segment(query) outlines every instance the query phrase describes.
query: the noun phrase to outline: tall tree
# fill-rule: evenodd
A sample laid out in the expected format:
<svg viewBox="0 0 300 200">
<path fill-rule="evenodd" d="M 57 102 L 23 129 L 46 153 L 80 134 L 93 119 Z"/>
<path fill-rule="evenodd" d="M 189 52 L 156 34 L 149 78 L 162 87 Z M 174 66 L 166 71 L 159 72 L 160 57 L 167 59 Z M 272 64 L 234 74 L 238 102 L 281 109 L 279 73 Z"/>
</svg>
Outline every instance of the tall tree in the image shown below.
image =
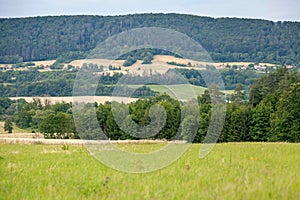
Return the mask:
<svg viewBox="0 0 300 200">
<path fill-rule="evenodd" d="M 51 114 L 45 118 L 41 124 L 40 129 L 40 131 L 44 134 L 45 138 L 65 139 L 72 138 L 76 138 L 76 134 L 75 127 L 72 115 L 64 113 L 59 113 L 57 114 Z"/>
<path fill-rule="evenodd" d="M 7 131 L 8 133 L 12 133 L 13 128 L 13 124 L 11 120 L 10 119 L 6 119 L 4 125 L 4 131 Z"/>
<path fill-rule="evenodd" d="M 235 89 L 233 95 L 232 93 L 232 98 L 231 100 L 236 103 L 239 104 L 243 104 L 245 101 L 245 96 L 243 91 L 243 87 L 242 84 L 237 84 L 236 88 Z"/>
<path fill-rule="evenodd" d="M 277 110 L 274 117 L 274 125 L 273 130 L 275 131 L 277 139 L 281 141 L 294 142 L 300 142 L 300 82 L 291 85 L 289 89 L 281 96 L 278 103 Z"/>
</svg>

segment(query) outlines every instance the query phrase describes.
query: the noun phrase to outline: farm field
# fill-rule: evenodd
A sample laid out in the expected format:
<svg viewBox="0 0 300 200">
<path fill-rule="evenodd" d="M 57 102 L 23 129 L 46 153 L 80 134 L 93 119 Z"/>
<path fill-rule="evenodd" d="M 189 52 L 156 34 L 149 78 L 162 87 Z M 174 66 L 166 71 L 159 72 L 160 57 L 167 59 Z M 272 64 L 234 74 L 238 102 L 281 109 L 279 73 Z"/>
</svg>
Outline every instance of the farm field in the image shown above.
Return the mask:
<svg viewBox="0 0 300 200">
<path fill-rule="evenodd" d="M 176 93 L 177 97 L 177 99 L 184 100 L 188 98 L 192 98 L 195 97 L 190 95 L 194 93 L 197 96 L 203 94 L 206 89 L 207 91 L 207 88 L 199 86 L 197 86 L 189 84 L 179 84 L 175 85 L 147 85 L 147 87 L 151 88 L 151 90 L 161 93 L 165 93 L 169 95 L 174 98 Z M 226 91 L 222 91 L 226 94 L 231 94 L 235 91 L 231 90 L 224 90 Z M 136 88 L 141 87 L 143 86 L 141 85 L 127 85 L 130 87 Z"/>
<path fill-rule="evenodd" d="M 222 65 L 227 65 L 227 64 L 231 66 L 235 65 L 240 66 L 248 66 L 249 64 L 253 64 L 253 62 L 205 62 L 193 60 L 182 58 L 177 58 L 173 56 L 165 55 L 155 55 L 153 59 L 152 64 L 142 64 L 142 60 L 137 60 L 137 62 L 131 66 L 127 67 L 123 67 L 124 60 L 97 59 L 86 59 L 74 60 L 69 63 L 64 63 L 64 68 L 66 69 L 68 65 L 76 66 L 77 67 L 81 67 L 84 63 L 88 64 L 90 63 L 100 65 L 107 66 L 111 65 L 115 67 L 121 67 L 121 70 L 111 71 L 111 73 L 119 72 L 127 74 L 127 70 L 142 74 L 144 70 L 148 71 L 151 69 L 153 72 L 164 73 L 169 69 L 179 68 L 188 69 L 196 69 L 201 70 L 205 69 L 205 65 L 211 65 L 216 67 Z M 48 60 L 44 61 L 30 61 L 37 66 L 43 65 L 45 66 L 49 66 L 54 64 L 56 60 Z M 186 64 L 191 63 L 192 67 L 183 67 L 167 64 L 167 62 L 173 62 L 171 61 L 182 64 Z M 277 65 L 276 64 L 268 63 L 260 63 L 260 65 L 264 66 L 268 66 L 272 67 Z M 0 64 L 0 67 L 6 67 L 4 66 L 12 67 L 13 64 Z M 45 71 L 44 69 L 39 71 Z"/>
<path fill-rule="evenodd" d="M 253 62 L 205 62 L 187 59 L 181 58 L 177 58 L 173 56 L 165 55 L 155 55 L 153 59 L 152 64 L 142 64 L 142 60 L 137 60 L 137 62 L 131 66 L 127 67 L 123 67 L 124 60 L 95 59 L 75 60 L 65 65 L 65 69 L 68 64 L 75 66 L 81 67 L 85 63 L 91 63 L 99 65 L 107 66 L 111 65 L 117 67 L 121 66 L 121 71 L 117 70 L 118 71 L 112 71 L 112 73 L 119 72 L 127 74 L 127 70 L 132 71 L 136 73 L 142 74 L 145 69 L 147 71 L 152 70 L 153 72 L 164 73 L 169 69 L 175 69 L 173 68 L 184 69 L 196 69 L 201 70 L 205 69 L 205 66 L 210 65 L 216 67 L 222 65 L 227 65 L 227 64 L 231 66 L 235 65 L 240 66 L 248 66 L 249 64 L 253 64 Z M 174 62 L 187 65 L 191 62 L 191 67 L 185 66 L 187 67 L 182 67 L 168 64 L 168 62 Z M 268 63 L 260 63 L 260 65 L 272 66 L 276 66 L 276 64 Z"/>
<path fill-rule="evenodd" d="M 299 173 L 300 153 L 300 144 L 276 143 L 229 143 L 227 144 L 217 144 L 211 153 L 203 159 L 198 159 L 200 144 L 193 144 L 182 157 L 171 165 L 158 171 L 144 174 L 128 174 L 114 170 L 100 163 L 89 154 L 83 145 L 71 145 L 64 149 L 62 145 L 42 145 L 0 144 L 0 199 L 300 199 L 300 177 Z M 146 152 L 161 148 L 163 144 L 121 144 L 120 148 L 127 151 Z"/>
</svg>

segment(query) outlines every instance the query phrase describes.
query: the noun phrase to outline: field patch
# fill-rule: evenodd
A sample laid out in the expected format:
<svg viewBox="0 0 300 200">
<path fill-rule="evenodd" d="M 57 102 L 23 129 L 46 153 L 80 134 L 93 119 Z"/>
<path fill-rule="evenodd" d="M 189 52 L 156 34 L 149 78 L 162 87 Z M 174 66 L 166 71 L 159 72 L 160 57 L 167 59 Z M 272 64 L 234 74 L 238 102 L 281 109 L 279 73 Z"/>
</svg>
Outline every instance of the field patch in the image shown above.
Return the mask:
<svg viewBox="0 0 300 200">
<path fill-rule="evenodd" d="M 176 99 L 181 100 L 185 100 L 196 97 L 197 96 L 203 94 L 206 89 L 207 91 L 207 88 L 205 87 L 192 85 L 190 84 L 178 84 L 174 85 L 146 85 L 152 90 L 158 92 L 162 94 L 165 93 Z M 231 90 L 225 90 L 221 92 L 223 92 L 226 94 L 231 94 L 235 91 Z M 142 87 L 142 85 L 127 85 L 130 87 L 135 88 Z"/>
</svg>

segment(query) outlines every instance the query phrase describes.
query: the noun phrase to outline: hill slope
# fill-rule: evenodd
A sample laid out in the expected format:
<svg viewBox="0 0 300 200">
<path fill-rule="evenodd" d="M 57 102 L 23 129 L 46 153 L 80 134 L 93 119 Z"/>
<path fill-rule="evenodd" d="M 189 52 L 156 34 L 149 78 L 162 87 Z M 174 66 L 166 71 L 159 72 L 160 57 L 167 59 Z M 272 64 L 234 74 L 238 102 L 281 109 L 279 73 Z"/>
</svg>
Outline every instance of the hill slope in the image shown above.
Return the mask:
<svg viewBox="0 0 300 200">
<path fill-rule="evenodd" d="M 115 16 L 65 16 L 24 18 L 8 19 L 0 19 L 0 63 L 7 63 L 23 61 L 42 60 L 56 59 L 60 56 L 75 60 L 86 56 L 88 51 L 94 48 L 96 44 L 117 33 L 127 30 L 140 27 L 159 27 L 170 28 L 188 35 L 200 43 L 211 55 L 216 62 L 248 61 L 255 62 L 266 62 L 282 64 L 300 64 L 300 23 L 294 22 L 276 22 L 252 19 L 222 18 L 214 19 L 214 18 L 175 14 L 135 14 L 137 15 Z"/>
</svg>

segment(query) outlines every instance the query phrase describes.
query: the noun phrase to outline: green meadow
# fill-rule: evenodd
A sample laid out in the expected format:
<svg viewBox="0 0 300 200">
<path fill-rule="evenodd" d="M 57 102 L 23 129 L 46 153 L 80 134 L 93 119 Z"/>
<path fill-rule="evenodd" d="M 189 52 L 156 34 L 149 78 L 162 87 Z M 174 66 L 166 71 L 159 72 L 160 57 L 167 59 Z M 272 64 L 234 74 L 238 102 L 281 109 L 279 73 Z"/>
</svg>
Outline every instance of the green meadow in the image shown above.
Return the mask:
<svg viewBox="0 0 300 200">
<path fill-rule="evenodd" d="M 186 100 L 185 99 L 193 98 L 204 93 L 205 89 L 206 90 L 208 89 L 206 87 L 198 86 L 187 84 L 177 84 L 173 85 L 147 85 L 150 89 L 156 92 L 158 92 L 162 94 L 165 93 L 169 95 L 174 98 Z M 132 88 L 136 88 L 141 87 L 144 85 L 126 85 Z M 234 91 L 232 90 L 224 90 L 226 91 L 222 91 L 226 94 L 233 94 Z"/>
<path fill-rule="evenodd" d="M 193 144 L 182 157 L 169 166 L 157 171 L 141 174 L 130 174 L 114 170 L 104 165 L 91 156 L 84 146 L 78 145 L 63 146 L 59 145 L 47 145 L 37 144 L 33 145 L 19 144 L 0 144 L 0 199 L 90 199 L 300 199 L 300 144 L 278 143 L 229 143 L 227 144 L 217 144 L 207 157 L 200 159 L 199 154 L 200 144 Z M 119 147 L 127 151 L 133 151 L 137 153 L 158 150 L 163 144 L 124 144 Z"/>
</svg>

